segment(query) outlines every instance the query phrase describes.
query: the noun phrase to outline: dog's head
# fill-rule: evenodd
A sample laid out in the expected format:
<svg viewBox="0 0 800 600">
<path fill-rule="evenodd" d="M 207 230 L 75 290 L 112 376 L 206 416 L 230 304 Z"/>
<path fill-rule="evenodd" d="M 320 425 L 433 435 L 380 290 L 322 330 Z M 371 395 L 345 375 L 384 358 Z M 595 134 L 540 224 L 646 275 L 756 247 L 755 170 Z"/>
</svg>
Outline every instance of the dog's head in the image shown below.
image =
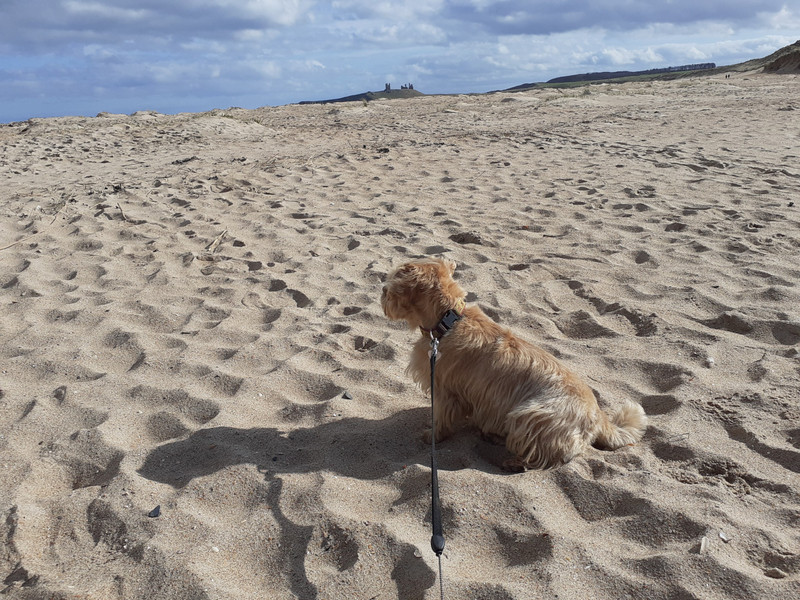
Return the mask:
<svg viewBox="0 0 800 600">
<path fill-rule="evenodd" d="M 424 259 L 419 261 L 407 263 L 390 274 L 382 292 L 381 303 L 384 312 L 390 320 L 406 320 L 411 328 L 433 328 L 446 311 L 456 306 L 459 300 L 464 298 L 465 294 L 461 287 L 451 278 L 456 266 L 453 261 L 438 259 Z"/>
</svg>

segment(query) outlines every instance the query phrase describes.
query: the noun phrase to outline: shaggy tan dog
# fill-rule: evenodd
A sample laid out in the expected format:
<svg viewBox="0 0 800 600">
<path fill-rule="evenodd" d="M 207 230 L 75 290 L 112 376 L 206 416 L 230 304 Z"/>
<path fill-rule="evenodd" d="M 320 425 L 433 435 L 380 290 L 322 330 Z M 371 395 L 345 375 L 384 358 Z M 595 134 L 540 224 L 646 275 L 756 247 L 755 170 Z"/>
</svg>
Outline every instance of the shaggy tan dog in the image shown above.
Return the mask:
<svg viewBox="0 0 800 600">
<path fill-rule="evenodd" d="M 444 439 L 460 425 L 469 422 L 490 438 L 504 438 L 506 447 L 515 456 L 504 463 L 505 468 L 516 471 L 532 468 L 550 468 L 566 463 L 592 445 L 605 449 L 615 449 L 637 442 L 643 436 L 647 420 L 642 407 L 629 401 L 609 419 L 600 409 L 592 390 L 551 355 L 495 323 L 477 307 L 464 307 L 464 290 L 451 278 L 456 265 L 451 261 L 428 259 L 406 264 L 392 273 L 383 289 L 381 303 L 386 316 L 393 320 L 405 320 L 413 328 L 422 329 L 422 335 L 414 346 L 408 371 L 425 392 L 430 392 L 430 362 L 431 332 L 440 339 L 435 375 L 435 399 L 436 441 Z M 436 327 L 445 315 L 453 323 L 448 332 Z"/>
</svg>

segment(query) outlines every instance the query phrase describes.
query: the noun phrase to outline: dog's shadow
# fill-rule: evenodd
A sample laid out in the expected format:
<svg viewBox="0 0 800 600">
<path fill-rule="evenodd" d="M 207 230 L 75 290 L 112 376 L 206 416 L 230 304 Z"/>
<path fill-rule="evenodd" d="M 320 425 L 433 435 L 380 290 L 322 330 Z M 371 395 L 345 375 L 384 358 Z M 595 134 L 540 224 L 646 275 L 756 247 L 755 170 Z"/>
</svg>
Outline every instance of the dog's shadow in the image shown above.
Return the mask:
<svg viewBox="0 0 800 600">
<path fill-rule="evenodd" d="M 255 464 L 261 472 L 273 475 L 329 471 L 343 476 L 366 480 L 383 478 L 410 464 L 429 465 L 431 449 L 421 441 L 423 429 L 430 424 L 429 409 L 416 408 L 403 411 L 382 420 L 358 418 L 343 418 L 312 427 L 295 429 L 289 432 L 273 428 L 252 428 L 212 427 L 197 431 L 186 438 L 165 443 L 151 451 L 138 471 L 145 478 L 181 489 L 195 478 L 210 475 L 227 467 L 242 464 Z M 464 431 L 437 445 L 439 452 L 438 467 L 444 470 L 456 470 L 468 466 L 495 472 L 493 452 L 488 442 L 480 442 L 481 448 L 474 448 L 474 432 Z M 475 465 L 475 459 L 485 464 Z"/>
<path fill-rule="evenodd" d="M 419 438 L 426 423 L 426 408 L 406 410 L 382 420 L 373 420 L 361 418 L 343 418 L 312 427 L 283 431 L 276 428 L 252 428 L 212 427 L 197 431 L 186 438 L 165 443 L 151 451 L 138 471 L 142 477 L 182 489 L 195 478 L 209 475 L 233 465 L 254 464 L 262 472 L 274 475 L 328 471 L 344 476 L 368 480 L 381 478 L 388 475 L 404 465 L 424 462 L 425 448 Z"/>
<path fill-rule="evenodd" d="M 318 591 L 306 574 L 305 558 L 313 535 L 313 527 L 296 523 L 283 513 L 280 501 L 285 483 L 283 475 L 325 471 L 361 480 L 373 480 L 386 477 L 411 465 L 430 465 L 430 447 L 421 442 L 421 433 L 430 422 L 430 409 L 416 408 L 403 411 L 385 419 L 343 418 L 312 427 L 282 431 L 276 428 L 253 428 L 213 427 L 197 431 L 186 438 L 165 443 L 151 451 L 138 471 L 142 477 L 181 489 L 196 478 L 211 475 L 228 467 L 243 464 L 254 464 L 269 484 L 264 510 L 270 510 L 281 529 L 281 547 L 285 549 L 283 560 L 290 577 L 292 591 L 299 597 L 318 598 Z M 404 548 L 397 554 L 391 576 L 398 586 L 398 597 L 407 600 L 422 599 L 436 581 L 435 572 L 414 556 L 415 547 L 404 543 Z M 469 466 L 493 470 L 491 464 L 475 465 L 474 460 L 482 461 L 467 436 L 459 435 L 439 446 L 439 469 L 455 470 Z M 401 500 L 428 493 L 429 475 L 424 471 L 415 470 L 400 486 Z"/>
</svg>

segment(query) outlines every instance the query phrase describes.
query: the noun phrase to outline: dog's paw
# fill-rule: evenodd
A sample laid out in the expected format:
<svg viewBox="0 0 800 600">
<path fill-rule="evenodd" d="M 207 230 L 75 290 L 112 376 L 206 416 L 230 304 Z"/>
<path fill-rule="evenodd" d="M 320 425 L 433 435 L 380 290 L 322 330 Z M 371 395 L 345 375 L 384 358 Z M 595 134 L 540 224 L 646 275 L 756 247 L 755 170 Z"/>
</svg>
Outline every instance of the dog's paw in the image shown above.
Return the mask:
<svg viewBox="0 0 800 600">
<path fill-rule="evenodd" d="M 502 464 L 502 470 L 513 473 L 521 473 L 526 471 L 527 467 L 525 461 L 516 455 L 505 460 Z"/>
<path fill-rule="evenodd" d="M 423 432 L 421 438 L 424 444 L 429 445 L 431 444 L 432 440 L 432 432 L 431 428 L 426 428 Z"/>
<path fill-rule="evenodd" d="M 422 440 L 426 445 L 430 445 L 432 441 L 432 437 L 431 428 L 426 428 L 423 432 L 422 436 Z M 446 439 L 450 436 L 451 431 L 441 431 L 441 430 L 437 432 L 436 439 L 436 444 Z"/>
</svg>

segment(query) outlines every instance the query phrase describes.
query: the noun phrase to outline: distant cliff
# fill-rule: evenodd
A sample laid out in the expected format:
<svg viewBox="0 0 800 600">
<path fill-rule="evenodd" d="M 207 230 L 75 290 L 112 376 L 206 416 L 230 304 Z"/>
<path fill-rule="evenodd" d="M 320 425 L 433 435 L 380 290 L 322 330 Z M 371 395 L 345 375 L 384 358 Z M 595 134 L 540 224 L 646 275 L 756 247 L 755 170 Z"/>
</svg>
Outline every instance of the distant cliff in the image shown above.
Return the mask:
<svg viewBox="0 0 800 600">
<path fill-rule="evenodd" d="M 594 81 L 648 75 L 655 75 L 667 73 L 704 70 L 716 68 L 716 63 L 699 63 L 672 67 L 661 68 L 639 71 L 625 71 L 607 72 L 587 73 L 560 77 L 549 80 L 547 83 L 566 83 Z"/>
<path fill-rule="evenodd" d="M 764 72 L 776 74 L 796 74 L 800 73 L 800 40 L 789 46 L 785 47 L 765 58 Z"/>
</svg>

